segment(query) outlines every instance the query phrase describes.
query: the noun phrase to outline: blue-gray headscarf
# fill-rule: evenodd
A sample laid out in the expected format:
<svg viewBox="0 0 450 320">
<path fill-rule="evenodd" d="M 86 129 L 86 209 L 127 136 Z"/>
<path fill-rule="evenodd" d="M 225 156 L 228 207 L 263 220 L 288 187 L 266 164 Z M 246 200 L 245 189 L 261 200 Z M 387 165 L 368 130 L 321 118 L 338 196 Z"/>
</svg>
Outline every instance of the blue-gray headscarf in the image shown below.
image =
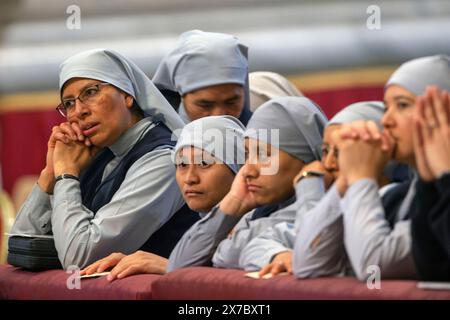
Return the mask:
<svg viewBox="0 0 450 320">
<path fill-rule="evenodd" d="M 383 102 L 379 101 L 365 101 L 351 104 L 344 108 L 334 115 L 334 117 L 328 122 L 328 126 L 335 124 L 345 124 L 360 120 L 373 120 L 381 129 L 381 121 L 384 114 L 385 108 Z"/>
<path fill-rule="evenodd" d="M 245 134 L 246 137 L 264 141 L 286 152 L 300 160 L 306 163 L 321 159 L 321 148 L 324 128 L 327 123 L 327 119 L 319 107 L 311 100 L 305 97 L 283 97 L 270 100 L 259 107 L 255 112 L 249 122 Z M 267 137 L 270 137 L 257 129 L 279 129 L 279 142 L 275 144 Z"/>
<path fill-rule="evenodd" d="M 239 120 L 231 116 L 208 116 L 193 121 L 185 125 L 182 130 L 174 150 L 174 158 L 182 148 L 192 146 L 207 152 L 225 164 L 236 174 L 245 162 L 244 135 L 245 128 Z"/>
<path fill-rule="evenodd" d="M 398 85 L 415 94 L 416 95 L 422 95 L 425 91 L 426 87 L 432 85 L 436 85 L 445 90 L 450 91 L 450 57 L 447 55 L 436 55 L 432 56 L 423 57 L 404 62 L 391 76 L 384 87 L 387 88 L 392 85 Z"/>
<path fill-rule="evenodd" d="M 166 89 L 177 92 L 182 96 L 190 92 L 203 88 L 216 85 L 232 83 L 242 85 L 245 91 L 245 99 L 244 108 L 239 118 L 244 125 L 247 123 L 251 115 L 249 107 L 248 70 L 248 65 L 247 54 L 248 48 L 239 42 L 237 38 L 231 35 L 219 33 L 204 32 L 199 30 L 194 30 L 183 33 L 180 37 L 176 48 L 164 57 L 157 69 L 152 80 L 159 89 Z M 187 123 L 191 121 L 188 117 L 183 104 L 181 103 L 179 109 L 179 113 L 183 120 Z"/>
<path fill-rule="evenodd" d="M 132 96 L 143 111 L 148 115 L 152 116 L 155 120 L 159 120 L 165 123 L 167 127 L 173 131 L 182 127 L 184 123 L 165 98 L 138 66 L 115 51 L 104 49 L 95 49 L 82 52 L 71 57 L 66 60 L 60 65 L 59 82 L 59 87 L 61 92 L 65 83 L 72 78 L 88 78 L 103 81 L 113 85 Z"/>
</svg>

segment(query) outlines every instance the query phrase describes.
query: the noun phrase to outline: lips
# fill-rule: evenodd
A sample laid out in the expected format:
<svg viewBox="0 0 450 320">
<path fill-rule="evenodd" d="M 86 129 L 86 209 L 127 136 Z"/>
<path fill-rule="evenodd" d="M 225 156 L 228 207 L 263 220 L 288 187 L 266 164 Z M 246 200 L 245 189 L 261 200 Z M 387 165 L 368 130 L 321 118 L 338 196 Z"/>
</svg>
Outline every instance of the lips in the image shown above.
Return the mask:
<svg viewBox="0 0 450 320">
<path fill-rule="evenodd" d="M 84 135 L 89 137 L 91 135 L 96 131 L 99 124 L 100 123 L 86 123 L 81 126 L 81 129 Z"/>
<path fill-rule="evenodd" d="M 253 184 L 247 184 L 247 190 L 250 192 L 257 192 L 261 190 L 262 188 L 260 186 Z"/>
<path fill-rule="evenodd" d="M 188 189 L 184 191 L 184 195 L 187 197 L 197 197 L 203 195 L 203 192 L 199 192 L 201 191 L 190 189 Z"/>
</svg>

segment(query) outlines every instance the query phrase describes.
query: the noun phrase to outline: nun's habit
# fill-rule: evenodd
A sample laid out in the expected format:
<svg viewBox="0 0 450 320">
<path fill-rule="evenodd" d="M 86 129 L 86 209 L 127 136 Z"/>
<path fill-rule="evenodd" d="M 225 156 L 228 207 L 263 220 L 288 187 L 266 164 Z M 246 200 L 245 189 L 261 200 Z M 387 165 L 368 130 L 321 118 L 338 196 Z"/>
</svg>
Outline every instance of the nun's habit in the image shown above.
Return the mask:
<svg viewBox="0 0 450 320">
<path fill-rule="evenodd" d="M 203 150 L 207 152 L 216 158 L 222 163 L 227 165 L 234 174 L 236 174 L 245 161 L 244 136 L 245 127 L 239 120 L 231 116 L 226 115 L 224 116 L 209 116 L 195 120 L 185 125 L 182 130 L 174 150 L 174 157 L 176 157 L 181 150 L 186 147 L 194 147 Z"/>
<path fill-rule="evenodd" d="M 304 96 L 290 81 L 281 75 L 273 72 L 261 71 L 249 73 L 250 102 L 250 108 L 253 113 L 259 106 L 270 100 L 279 97 L 300 97 Z"/>
<path fill-rule="evenodd" d="M 412 182 L 403 184 L 391 189 L 383 196 L 381 205 L 377 184 L 367 178 L 356 182 L 348 189 L 341 203 L 344 214 L 344 242 L 352 266 L 358 278 L 362 280 L 368 278 L 367 269 L 369 265 L 378 265 L 382 271 L 382 277 L 389 278 L 415 278 L 417 275 L 411 251 L 411 244 L 410 211 L 413 210 L 412 204 L 416 191 L 417 175 Z M 412 60 L 405 63 L 396 70 L 387 82 L 386 87 L 396 84 L 416 95 L 422 95 L 428 85 L 436 85 L 446 90 L 450 90 L 450 60 L 448 56 L 442 55 L 436 55 Z"/>
<path fill-rule="evenodd" d="M 183 267 L 198 265 L 213 265 L 218 267 L 233 268 L 237 267 L 240 253 L 244 246 L 254 237 L 269 227 L 281 221 L 294 220 L 296 207 L 292 204 L 294 200 L 293 197 L 281 203 L 252 210 L 241 218 L 225 214 L 216 206 L 211 212 L 195 225 L 197 229 L 191 236 L 189 244 L 184 246 L 190 250 L 177 258 L 172 255 L 169 262 L 168 271 Z M 271 100 L 255 112 L 248 125 L 244 136 L 255 138 L 265 142 L 272 143 L 269 136 L 264 135 L 257 129 L 279 129 L 279 142 L 273 145 L 304 162 L 308 162 L 319 159 L 322 140 L 322 133 L 327 121 L 320 109 L 309 99 L 296 97 L 297 98 L 282 98 Z M 194 263 L 187 258 L 195 252 L 197 258 Z M 230 229 L 234 229 L 233 234 L 229 235 Z"/>
<path fill-rule="evenodd" d="M 301 277 L 314 276 L 339 273 L 345 266 L 345 252 L 343 247 L 342 230 L 342 215 L 339 204 L 340 198 L 334 185 L 326 194 L 322 177 L 312 177 L 300 180 L 296 186 L 296 202 L 301 210 L 297 210 L 295 222 L 285 221 L 278 224 L 253 239 L 244 249 L 240 259 L 240 267 L 247 270 L 258 270 L 268 264 L 278 254 L 285 251 L 292 251 L 295 245 L 294 260 L 294 267 L 301 266 L 301 270 L 293 269 L 296 275 L 301 274 Z M 339 112 L 328 122 L 327 126 L 349 123 L 358 120 L 372 120 L 380 125 L 384 110 L 383 102 L 373 101 L 356 103 L 348 106 Z M 321 243 L 316 247 L 312 246 L 320 235 Z M 307 207 L 301 207 L 305 202 L 314 204 Z"/>
<path fill-rule="evenodd" d="M 140 107 L 148 116 L 123 133 L 115 143 L 101 151 L 78 181 L 73 179 L 63 179 L 55 184 L 53 195 L 48 195 L 36 185 L 18 215 L 12 229 L 12 233 L 41 234 L 53 233 L 60 261 L 65 268 L 71 265 L 76 265 L 81 268 L 114 252 L 132 253 L 150 243 L 153 236 L 185 205 L 175 179 L 175 169 L 171 158 L 171 154 L 174 143 L 171 139 L 171 131 L 184 126 L 180 118 L 152 83 L 136 65 L 119 54 L 110 50 L 97 49 L 83 52 L 72 57 L 63 62 L 60 67 L 60 87 L 61 91 L 67 81 L 74 78 L 89 78 L 109 83 L 133 96 Z M 162 237 L 174 245 L 179 238 L 168 240 Z M 158 242 L 162 245 L 171 245 L 165 242 Z M 186 229 L 196 220 L 192 220 Z M 131 162 L 130 157 L 136 157 Z"/>
<path fill-rule="evenodd" d="M 244 107 L 239 119 L 245 126 L 251 116 L 248 82 L 248 48 L 235 37 L 227 34 L 206 32 L 198 30 L 192 30 L 182 34 L 175 49 L 165 56 L 158 67 L 153 78 L 153 82 L 168 97 L 178 110 L 178 113 L 185 123 L 191 122 L 179 97 L 174 97 L 173 92 L 177 93 L 181 97 L 190 92 L 215 85 L 228 84 L 238 84 L 243 86 L 245 90 L 245 98 Z"/>
</svg>

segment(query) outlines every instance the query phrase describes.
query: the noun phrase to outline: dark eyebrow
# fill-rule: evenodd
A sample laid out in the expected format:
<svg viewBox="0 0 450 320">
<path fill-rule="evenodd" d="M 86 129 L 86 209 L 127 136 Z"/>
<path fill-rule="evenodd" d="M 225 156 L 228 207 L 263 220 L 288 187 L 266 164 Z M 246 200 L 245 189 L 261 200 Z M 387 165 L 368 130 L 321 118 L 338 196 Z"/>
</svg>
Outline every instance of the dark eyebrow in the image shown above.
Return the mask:
<svg viewBox="0 0 450 320">
<path fill-rule="evenodd" d="M 229 102 L 232 101 L 237 100 L 241 97 L 239 95 L 235 95 L 233 96 L 226 99 L 225 98 L 225 102 Z"/>
<path fill-rule="evenodd" d="M 400 100 L 405 99 L 410 101 L 412 102 L 416 101 L 414 99 L 407 96 L 401 95 L 397 96 L 396 95 L 393 99 L 397 101 L 398 100 Z"/>
<path fill-rule="evenodd" d="M 91 82 L 93 83 L 89 83 L 83 86 L 79 92 L 80 94 L 86 90 L 86 89 L 95 85 L 101 82 Z M 66 96 L 64 97 L 63 95 L 62 100 L 64 100 L 70 98 L 74 98 L 74 96 L 72 95 L 68 95 L 70 96 Z"/>
<path fill-rule="evenodd" d="M 195 101 L 195 103 L 214 103 L 214 101 L 201 98 L 193 101 Z"/>
</svg>

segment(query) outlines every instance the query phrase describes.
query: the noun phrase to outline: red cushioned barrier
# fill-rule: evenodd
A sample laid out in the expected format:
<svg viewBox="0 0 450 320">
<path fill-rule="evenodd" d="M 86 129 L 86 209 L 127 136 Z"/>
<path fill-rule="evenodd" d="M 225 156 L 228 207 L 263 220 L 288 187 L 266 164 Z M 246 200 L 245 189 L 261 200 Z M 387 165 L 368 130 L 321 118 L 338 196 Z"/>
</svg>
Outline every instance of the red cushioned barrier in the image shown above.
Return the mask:
<svg viewBox="0 0 450 320">
<path fill-rule="evenodd" d="M 161 276 L 148 274 L 142 275 L 136 275 L 109 283 L 105 276 L 97 278 L 83 279 L 80 282 L 80 289 L 68 289 L 67 284 L 68 278 L 72 275 L 62 270 L 53 270 L 38 272 L 32 272 L 26 271 L 7 265 L 0 265 L 0 299 L 4 299 L 51 300 L 55 299 L 62 300 L 74 300 L 83 299 L 90 300 L 94 299 L 109 300 L 140 300 L 152 298 L 152 283 Z M 68 280 L 72 285 L 76 282 Z"/>
<path fill-rule="evenodd" d="M 285 300 L 308 299 L 450 299 L 450 291 L 424 290 L 416 288 L 417 281 L 381 280 L 381 290 L 369 290 L 365 282 L 360 282 L 356 279 L 347 277 L 341 278 L 325 278 L 298 280 L 291 276 L 281 276 L 266 280 L 257 280 L 244 277 L 244 271 L 239 270 L 204 268 L 206 267 L 197 267 L 177 270 L 162 277 L 153 284 L 153 299 L 175 299 L 186 300 L 195 299 L 204 300 L 223 299 L 227 300 L 242 299 L 252 300 L 281 299 Z"/>
<path fill-rule="evenodd" d="M 240 270 L 220 269 L 200 267 L 181 269 L 162 276 L 156 275 L 136 275 L 109 283 L 105 277 L 81 280 L 81 289 L 68 289 L 66 283 L 70 275 L 62 270 L 55 270 L 39 272 L 30 272 L 9 266 L 0 266 L 0 299 L 48 299 L 71 300 L 81 299 L 130 300 L 153 299 L 166 300 L 287 300 L 334 299 L 400 299 L 404 300 L 425 299 L 445 299 L 450 300 L 450 291 L 424 290 L 416 288 L 417 281 L 381 280 L 381 289 L 368 289 L 365 283 L 349 277 L 339 278 L 326 278 L 298 280 L 291 276 L 281 276 L 266 280 L 257 280 L 243 277 L 245 272 Z"/>
</svg>

